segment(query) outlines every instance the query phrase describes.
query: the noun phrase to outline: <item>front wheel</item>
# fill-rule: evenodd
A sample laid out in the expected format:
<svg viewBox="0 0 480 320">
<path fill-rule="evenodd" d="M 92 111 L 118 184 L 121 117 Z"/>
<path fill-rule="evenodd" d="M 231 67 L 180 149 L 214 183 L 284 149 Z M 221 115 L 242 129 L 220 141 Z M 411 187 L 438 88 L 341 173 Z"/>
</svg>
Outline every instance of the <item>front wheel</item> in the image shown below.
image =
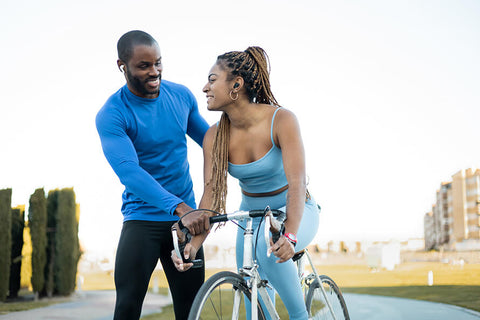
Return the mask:
<svg viewBox="0 0 480 320">
<path fill-rule="evenodd" d="M 188 320 L 211 319 L 246 319 L 246 311 L 245 302 L 251 300 L 251 293 L 244 278 L 234 272 L 222 271 L 210 277 L 200 288 L 195 298 L 190 311 Z M 258 319 L 262 320 L 266 319 L 260 304 L 258 304 Z"/>
<path fill-rule="evenodd" d="M 331 278 L 324 275 L 319 276 L 324 292 L 321 289 L 317 279 L 315 279 L 310 283 L 307 295 L 306 304 L 307 310 L 309 315 L 309 319 L 339 319 L 350 320 L 346 304 L 339 288 Z M 327 298 L 330 305 L 332 310 L 328 307 Z M 335 316 L 331 315 L 333 311 Z"/>
</svg>

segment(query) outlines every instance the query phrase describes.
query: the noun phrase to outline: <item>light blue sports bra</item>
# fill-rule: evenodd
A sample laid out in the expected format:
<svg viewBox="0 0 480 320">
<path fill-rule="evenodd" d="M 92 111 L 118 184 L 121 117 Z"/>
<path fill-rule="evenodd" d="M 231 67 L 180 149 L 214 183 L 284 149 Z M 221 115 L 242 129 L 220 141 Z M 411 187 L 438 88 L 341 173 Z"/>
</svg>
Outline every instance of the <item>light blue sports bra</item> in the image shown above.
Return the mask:
<svg viewBox="0 0 480 320">
<path fill-rule="evenodd" d="M 228 173 L 239 180 L 240 187 L 245 191 L 251 193 L 262 193 L 271 192 L 280 189 L 288 184 L 283 166 L 282 151 L 275 145 L 273 137 L 273 125 L 276 114 L 280 108 L 277 108 L 272 116 L 270 133 L 271 137 L 272 147 L 262 158 L 253 162 L 245 164 L 236 164 L 228 163 Z"/>
</svg>

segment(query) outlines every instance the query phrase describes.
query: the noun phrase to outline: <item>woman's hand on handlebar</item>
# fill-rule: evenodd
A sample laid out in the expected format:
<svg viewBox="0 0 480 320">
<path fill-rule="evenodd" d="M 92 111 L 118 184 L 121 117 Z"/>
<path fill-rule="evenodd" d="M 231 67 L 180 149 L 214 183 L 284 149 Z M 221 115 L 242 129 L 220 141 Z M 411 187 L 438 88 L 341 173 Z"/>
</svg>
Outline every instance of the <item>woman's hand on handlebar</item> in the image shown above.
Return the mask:
<svg viewBox="0 0 480 320">
<path fill-rule="evenodd" d="M 181 231 L 177 222 L 172 227 L 172 233 L 174 245 L 174 249 L 171 254 L 171 258 L 174 265 L 177 270 L 182 272 L 187 270 L 193 267 L 201 267 L 204 262 L 201 260 L 195 260 L 197 252 L 202 245 L 208 235 L 208 232 L 204 232 L 199 235 L 191 237 L 191 238 Z M 178 256 L 181 254 L 184 256 L 185 260 Z M 179 250 L 180 253 L 177 254 L 176 250 Z"/>
<path fill-rule="evenodd" d="M 273 243 L 272 239 L 270 237 L 271 252 L 280 259 L 275 262 L 279 263 L 282 263 L 287 261 L 292 258 L 295 253 L 295 250 L 293 244 L 288 241 L 284 236 L 280 236 L 280 237 L 276 243 Z"/>
<path fill-rule="evenodd" d="M 189 269 L 193 266 L 193 263 L 189 263 L 183 262 L 182 258 L 177 256 L 174 249 L 173 251 L 172 249 L 171 257 L 174 264 L 177 270 L 181 272 L 187 271 Z M 191 243 L 187 243 L 186 245 L 183 253 L 186 259 L 192 257 L 192 261 L 196 256 L 197 250 Z"/>
</svg>

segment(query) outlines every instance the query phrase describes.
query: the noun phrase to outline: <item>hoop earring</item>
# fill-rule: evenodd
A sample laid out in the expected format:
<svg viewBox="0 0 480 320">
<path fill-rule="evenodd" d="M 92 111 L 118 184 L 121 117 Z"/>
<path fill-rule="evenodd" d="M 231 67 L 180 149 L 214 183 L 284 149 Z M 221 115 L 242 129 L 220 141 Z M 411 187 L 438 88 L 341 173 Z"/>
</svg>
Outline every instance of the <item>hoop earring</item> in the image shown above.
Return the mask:
<svg viewBox="0 0 480 320">
<path fill-rule="evenodd" d="M 238 99 L 239 95 L 239 94 L 238 92 L 234 92 L 234 94 L 236 94 L 235 98 L 233 98 L 232 94 L 233 90 L 231 90 L 229 94 L 230 98 L 234 101 L 236 101 Z"/>
</svg>

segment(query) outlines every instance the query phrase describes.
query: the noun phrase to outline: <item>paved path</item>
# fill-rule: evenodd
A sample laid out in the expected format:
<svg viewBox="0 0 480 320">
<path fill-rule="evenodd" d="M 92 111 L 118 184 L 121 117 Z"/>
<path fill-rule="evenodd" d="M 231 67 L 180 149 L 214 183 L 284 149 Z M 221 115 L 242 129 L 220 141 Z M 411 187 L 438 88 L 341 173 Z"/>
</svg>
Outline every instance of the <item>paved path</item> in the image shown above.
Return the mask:
<svg viewBox="0 0 480 320">
<path fill-rule="evenodd" d="M 394 320 L 480 320 L 480 313 L 466 309 L 444 304 L 416 300 L 368 295 L 352 294 L 345 293 L 345 297 L 352 320 L 360 320 L 364 319 L 375 320 L 383 319 Z M 113 316 L 113 311 L 115 296 L 115 291 L 85 291 L 80 295 L 76 295 L 72 302 L 59 303 L 48 307 L 12 313 L 5 315 L 0 315 L 0 320 L 42 320 L 46 319 L 53 320 L 111 320 Z M 170 297 L 148 293 L 145 300 L 142 315 L 160 312 L 162 307 L 171 303 Z"/>
<path fill-rule="evenodd" d="M 344 295 L 349 311 L 352 320 L 359 320 L 363 319 L 376 320 L 382 319 L 395 320 L 480 320 L 480 313 L 466 309 L 450 305 L 432 302 L 408 299 L 389 297 L 376 296 L 372 295 L 351 294 L 345 293 Z"/>
<path fill-rule="evenodd" d="M 113 313 L 115 301 L 115 291 L 84 291 L 74 296 L 70 302 L 55 304 L 47 307 L 34 309 L 26 311 L 15 312 L 4 315 L 0 315 L 0 320 L 76 320 L 111 320 L 113 317 Z M 171 304 L 171 298 L 163 295 L 148 293 L 143 304 L 142 316 L 153 313 L 161 312 L 161 307 Z"/>
</svg>

